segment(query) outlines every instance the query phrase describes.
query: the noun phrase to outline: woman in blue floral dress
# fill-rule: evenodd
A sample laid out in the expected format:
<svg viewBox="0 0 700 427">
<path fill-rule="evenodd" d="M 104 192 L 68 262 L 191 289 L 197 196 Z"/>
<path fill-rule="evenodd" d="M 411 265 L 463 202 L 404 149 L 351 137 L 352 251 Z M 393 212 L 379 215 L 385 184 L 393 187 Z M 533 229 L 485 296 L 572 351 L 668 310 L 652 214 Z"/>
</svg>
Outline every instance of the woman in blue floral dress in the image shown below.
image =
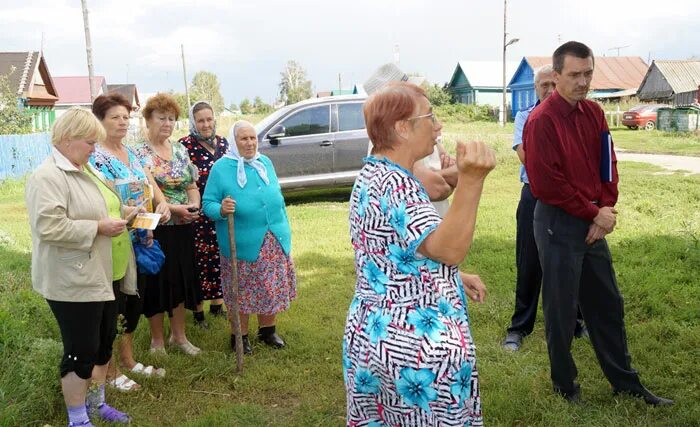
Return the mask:
<svg viewBox="0 0 700 427">
<path fill-rule="evenodd" d="M 443 220 L 436 212 L 422 186 L 411 171 L 415 162 L 431 153 L 441 128 L 422 89 L 409 83 L 393 83 L 369 97 L 364 108 L 368 132 L 375 147 L 355 183 L 350 202 L 350 234 L 354 250 L 357 279 L 355 294 L 349 310 L 343 342 L 343 363 L 347 400 L 347 426 L 478 426 L 483 424 L 474 346 L 467 309 L 467 295 L 474 301 L 483 302 L 486 290 L 479 277 L 459 272 L 458 265 L 468 253 L 473 236 L 478 205 L 485 177 L 495 165 L 495 153 L 481 142 L 457 143 L 457 161 L 459 177 L 452 204 Z"/>
<path fill-rule="evenodd" d="M 95 99 L 92 106 L 92 112 L 101 122 L 106 132 L 106 139 L 97 145 L 89 161 L 95 168 L 101 172 L 106 182 L 119 196 L 123 204 L 129 206 L 143 205 L 146 210 L 162 214 L 161 222 L 167 222 L 170 218 L 170 212 L 164 196 L 157 186 L 152 176 L 148 171 L 145 160 L 138 158 L 133 148 L 124 144 L 124 140 L 127 134 L 131 109 L 131 103 L 119 93 L 111 92 Z M 133 335 L 138 325 L 143 307 L 142 297 L 145 293 L 145 276 L 139 273 L 137 281 L 138 295 L 127 295 L 120 292 L 114 296 L 118 302 L 119 313 L 124 317 L 124 332 L 118 341 L 120 365 L 131 372 L 148 376 L 164 375 L 164 369 L 149 365 L 145 366 L 134 358 L 133 349 Z M 123 391 L 135 390 L 141 386 L 121 373 L 119 365 L 111 359 L 109 372 L 115 372 L 114 379 L 108 383 Z M 139 238 L 133 231 L 130 236 L 134 242 Z M 147 244 L 152 237 L 151 233 L 146 239 Z"/>
</svg>

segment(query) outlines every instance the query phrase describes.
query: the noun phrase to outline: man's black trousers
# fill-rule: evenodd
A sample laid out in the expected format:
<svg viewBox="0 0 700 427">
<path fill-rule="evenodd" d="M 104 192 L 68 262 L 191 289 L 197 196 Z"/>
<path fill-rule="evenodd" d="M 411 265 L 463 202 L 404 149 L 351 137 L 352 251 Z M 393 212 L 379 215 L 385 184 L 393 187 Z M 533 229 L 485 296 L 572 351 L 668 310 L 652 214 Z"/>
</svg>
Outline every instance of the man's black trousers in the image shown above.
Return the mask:
<svg viewBox="0 0 700 427">
<path fill-rule="evenodd" d="M 526 336 L 532 333 L 537 313 L 538 302 L 541 288 L 542 272 L 533 230 L 534 211 L 537 200 L 532 194 L 528 184 L 524 184 L 521 191 L 521 195 L 516 214 L 517 227 L 516 242 L 516 269 L 517 267 L 515 309 L 511 319 L 511 324 L 507 332 L 516 332 Z M 576 329 L 581 329 L 583 325 L 582 316 L 578 310 Z"/>
<path fill-rule="evenodd" d="M 590 335 L 590 339 L 603 372 L 614 388 L 622 390 L 641 390 L 641 385 L 636 371 L 632 369 L 625 330 L 623 300 L 618 289 L 609 249 L 605 238 L 589 245 L 584 242 L 591 222 L 570 215 L 561 209 L 538 201 L 534 212 L 534 233 L 543 274 L 542 289 L 545 328 L 553 385 L 556 390 L 565 393 L 575 392 L 574 381 L 578 373 L 570 351 L 576 319 L 577 304 L 581 311 Z"/>
</svg>

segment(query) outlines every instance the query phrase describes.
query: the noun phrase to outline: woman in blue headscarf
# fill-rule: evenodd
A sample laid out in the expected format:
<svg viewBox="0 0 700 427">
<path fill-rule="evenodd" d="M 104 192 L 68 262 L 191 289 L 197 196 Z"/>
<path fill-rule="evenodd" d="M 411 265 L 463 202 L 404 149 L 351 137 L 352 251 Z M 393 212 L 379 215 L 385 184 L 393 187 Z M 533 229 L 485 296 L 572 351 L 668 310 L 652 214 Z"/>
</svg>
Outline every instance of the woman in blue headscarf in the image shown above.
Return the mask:
<svg viewBox="0 0 700 427">
<path fill-rule="evenodd" d="M 227 221 L 228 214 L 234 213 L 234 226 L 241 325 L 244 353 L 252 354 L 252 347 L 248 338 L 248 320 L 250 314 L 257 314 L 259 323 L 258 338 L 266 344 L 275 348 L 285 347 L 285 343 L 276 332 L 276 314 L 287 309 L 296 295 L 296 275 L 290 255 L 291 243 L 291 232 L 278 179 L 270 159 L 258 152 L 257 136 L 253 125 L 245 121 L 238 121 L 233 126 L 229 138 L 235 141 L 227 154 L 215 163 L 210 172 L 203 198 L 203 212 L 215 222 L 221 262 L 221 281 L 227 308 L 232 314 L 232 285 L 231 252 Z M 231 347 L 235 346 L 235 337 L 231 334 Z"/>
</svg>

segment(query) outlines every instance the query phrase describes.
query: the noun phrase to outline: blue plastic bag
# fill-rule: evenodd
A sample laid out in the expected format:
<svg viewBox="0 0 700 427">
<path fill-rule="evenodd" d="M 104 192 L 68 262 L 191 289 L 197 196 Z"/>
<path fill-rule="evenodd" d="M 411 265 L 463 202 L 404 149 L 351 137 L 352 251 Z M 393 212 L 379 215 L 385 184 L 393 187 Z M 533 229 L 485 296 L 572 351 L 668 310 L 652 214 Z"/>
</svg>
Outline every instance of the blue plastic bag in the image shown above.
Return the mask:
<svg viewBox="0 0 700 427">
<path fill-rule="evenodd" d="M 137 230 L 133 245 L 136 261 L 138 273 L 145 274 L 154 275 L 158 273 L 162 267 L 165 261 L 165 256 L 157 240 L 153 240 L 153 244 L 149 247 L 146 247 L 143 243 L 146 236 L 146 230 Z"/>
</svg>

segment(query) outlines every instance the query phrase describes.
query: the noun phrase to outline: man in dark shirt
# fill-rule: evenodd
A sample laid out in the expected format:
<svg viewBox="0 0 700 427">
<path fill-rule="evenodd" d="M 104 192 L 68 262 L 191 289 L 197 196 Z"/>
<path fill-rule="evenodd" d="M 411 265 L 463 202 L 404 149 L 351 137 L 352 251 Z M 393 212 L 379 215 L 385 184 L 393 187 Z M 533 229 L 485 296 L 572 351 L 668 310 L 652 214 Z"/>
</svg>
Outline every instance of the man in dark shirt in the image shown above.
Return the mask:
<svg viewBox="0 0 700 427">
<path fill-rule="evenodd" d="M 580 399 L 579 386 L 575 382 L 577 371 L 570 351 L 578 304 L 588 327 L 591 342 L 603 371 L 612 385 L 614 393 L 626 393 L 643 398 L 646 403 L 656 405 L 673 404 L 671 400 L 655 396 L 642 385 L 637 373 L 631 366 L 623 317 L 623 301 L 618 289 L 606 237 L 615 227 L 618 177 L 612 141 L 602 109 L 595 103 L 586 99 L 594 69 L 594 58 L 591 50 L 580 42 L 566 42 L 553 53 L 556 91 L 532 112 L 526 124 L 523 137 L 527 172 L 533 195 L 538 199 L 534 215 L 534 232 L 543 274 L 542 289 L 546 336 L 554 390 L 574 403 Z"/>
</svg>

